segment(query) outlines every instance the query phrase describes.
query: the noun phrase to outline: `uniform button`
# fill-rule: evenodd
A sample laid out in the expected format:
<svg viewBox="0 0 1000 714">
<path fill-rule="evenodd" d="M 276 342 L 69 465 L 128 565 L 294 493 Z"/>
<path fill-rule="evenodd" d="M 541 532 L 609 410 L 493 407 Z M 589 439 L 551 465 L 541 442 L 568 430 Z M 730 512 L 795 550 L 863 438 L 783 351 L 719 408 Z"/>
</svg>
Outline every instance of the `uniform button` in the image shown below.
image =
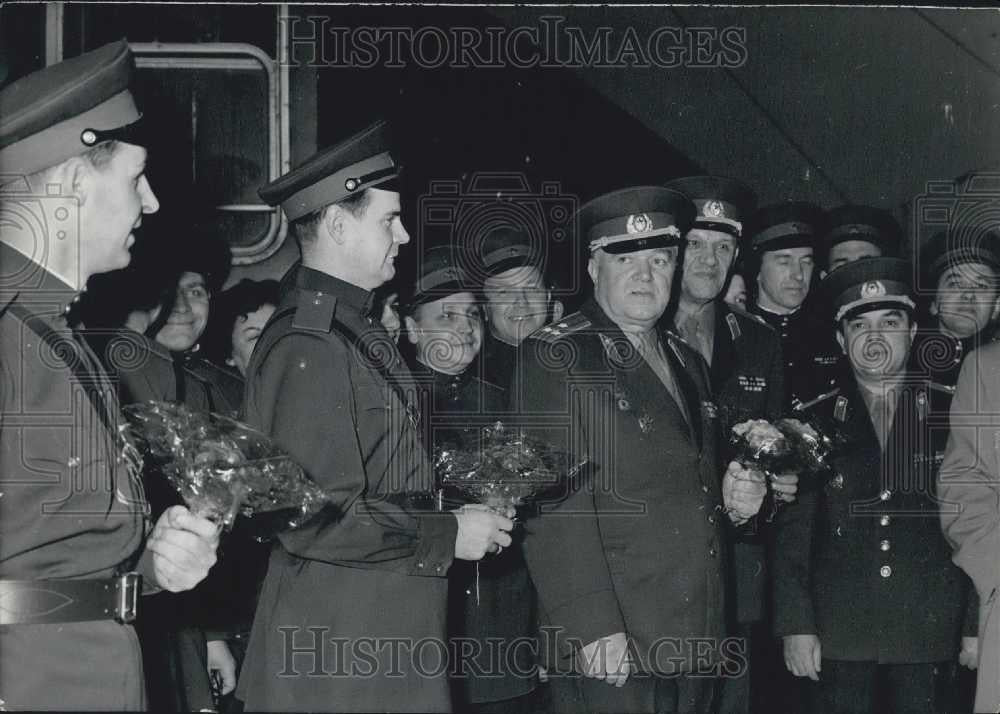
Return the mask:
<svg viewBox="0 0 1000 714">
<path fill-rule="evenodd" d="M 76 468 L 80 466 L 81 460 L 79 457 L 75 456 L 68 459 L 67 466 L 70 468 Z"/>
<path fill-rule="evenodd" d="M 892 496 L 891 490 L 886 489 L 881 492 L 879 497 L 883 501 L 888 501 Z"/>
<path fill-rule="evenodd" d="M 887 578 L 891 577 L 892 573 L 891 567 L 887 565 L 883 565 L 880 569 L 879 573 L 883 578 Z"/>
<path fill-rule="evenodd" d="M 886 515 L 882 515 L 879 520 L 880 525 L 884 527 L 890 525 L 891 520 L 890 516 Z"/>
<path fill-rule="evenodd" d="M 424 567 L 424 563 L 422 562 L 418 562 L 417 565 L 418 569 L 423 569 Z"/>
<path fill-rule="evenodd" d="M 835 533 L 838 537 L 843 535 L 842 526 L 838 525 L 837 525 L 835 529 Z"/>
<path fill-rule="evenodd" d="M 842 474 L 837 474 L 834 478 L 831 483 L 832 487 L 838 489 L 842 489 L 844 482 L 844 478 Z"/>
<path fill-rule="evenodd" d="M 716 523 L 716 519 L 714 515 L 715 514 L 710 514 L 707 516 L 707 520 L 709 523 L 714 525 Z"/>
<path fill-rule="evenodd" d="M 701 488 L 704 493 L 709 493 L 710 489 L 709 486 L 705 485 L 702 485 Z"/>
<path fill-rule="evenodd" d="M 713 558 L 717 556 L 717 550 L 714 548 L 710 548 L 708 552 L 709 556 Z"/>
<path fill-rule="evenodd" d="M 321 304 L 321 300 L 317 298 L 318 299 L 314 299 L 313 303 L 315 306 L 319 306 Z"/>
<path fill-rule="evenodd" d="M 886 552 L 890 550 L 891 546 L 889 539 L 882 539 L 879 546 L 881 551 Z"/>
</svg>

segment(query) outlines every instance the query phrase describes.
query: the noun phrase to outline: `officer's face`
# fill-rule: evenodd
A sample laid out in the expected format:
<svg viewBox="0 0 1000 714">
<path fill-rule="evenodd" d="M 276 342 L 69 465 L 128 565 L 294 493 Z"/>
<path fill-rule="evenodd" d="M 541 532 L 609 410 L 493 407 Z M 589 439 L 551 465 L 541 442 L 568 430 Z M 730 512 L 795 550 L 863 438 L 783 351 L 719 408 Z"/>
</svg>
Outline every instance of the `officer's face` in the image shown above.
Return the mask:
<svg viewBox="0 0 1000 714">
<path fill-rule="evenodd" d="M 939 279 L 934 300 L 931 306 L 931 313 L 938 317 L 943 329 L 956 337 L 963 339 L 977 334 L 996 319 L 1000 310 L 1000 297 L 998 293 L 998 276 L 995 270 L 986 264 L 976 262 L 960 264 L 948 269 Z"/>
<path fill-rule="evenodd" d="M 131 259 L 129 250 L 136 240 L 133 231 L 141 225 L 142 215 L 154 213 L 159 209 L 159 203 L 145 176 L 146 150 L 136 145 L 119 142 L 108 164 L 98 167 L 87 162 L 85 192 L 80 203 L 81 266 L 84 276 L 127 267 Z"/>
<path fill-rule="evenodd" d="M 747 300 L 747 293 L 746 284 L 742 275 L 737 273 L 732 276 L 724 299 L 727 304 L 744 309 L 746 308 Z"/>
<path fill-rule="evenodd" d="M 543 326 L 547 318 L 549 307 L 549 292 L 546 288 L 540 271 L 531 265 L 513 268 L 490 277 L 484 281 L 484 292 L 487 299 L 487 310 L 491 332 L 500 339 L 512 345 L 518 345 L 523 339 Z"/>
<path fill-rule="evenodd" d="M 667 247 L 641 250 L 622 254 L 610 254 L 602 250 L 595 251 L 589 262 L 588 272 L 594 283 L 595 300 L 618 326 L 648 329 L 660 318 L 669 303 L 673 275 L 676 268 L 678 247 Z"/>
<path fill-rule="evenodd" d="M 681 288 L 682 296 L 695 301 L 703 302 L 715 299 L 722 291 L 726 277 L 736 255 L 736 240 L 728 234 L 718 231 L 695 228 L 688 231 L 684 257 Z"/>
<path fill-rule="evenodd" d="M 859 377 L 868 379 L 898 375 L 904 371 L 917 325 L 911 322 L 907 313 L 899 309 L 881 309 L 866 312 L 842 321 L 837 338 L 854 371 Z"/>
<path fill-rule="evenodd" d="M 400 211 L 400 198 L 397 192 L 369 188 L 371 198 L 363 213 L 356 217 L 348 211 L 342 211 L 343 231 L 347 244 L 345 260 L 348 264 L 344 266 L 354 283 L 360 287 L 371 290 L 390 280 L 395 274 L 394 261 L 399 251 L 399 246 L 409 242 L 409 235 L 401 222 Z"/>
<path fill-rule="evenodd" d="M 420 362 L 439 372 L 457 374 L 465 370 L 479 352 L 482 342 L 482 319 L 480 309 L 473 294 L 462 292 L 419 306 L 412 315 L 405 318 L 408 338 L 416 347 L 417 357 Z"/>
<path fill-rule="evenodd" d="M 209 293 L 201 274 L 193 272 L 183 272 L 178 283 L 176 297 L 172 311 L 166 322 L 156 336 L 156 341 L 172 351 L 183 352 L 193 347 L 204 331 L 209 313 Z"/>
<path fill-rule="evenodd" d="M 252 355 L 253 350 L 264 327 L 277 307 L 272 304 L 265 304 L 256 310 L 246 314 L 238 316 L 232 328 L 231 339 L 232 354 L 227 363 L 237 368 L 241 375 L 246 375 L 246 369 Z"/>
<path fill-rule="evenodd" d="M 782 250 L 768 251 L 762 255 L 760 271 L 758 275 L 758 301 L 761 307 L 780 313 L 792 312 L 800 307 L 807 296 L 814 266 L 813 247 L 797 247 Z"/>
<path fill-rule="evenodd" d="M 882 256 L 882 250 L 876 245 L 868 241 L 860 240 L 848 240 L 835 245 L 830 249 L 828 265 L 830 271 L 848 263 L 864 258 Z"/>
</svg>

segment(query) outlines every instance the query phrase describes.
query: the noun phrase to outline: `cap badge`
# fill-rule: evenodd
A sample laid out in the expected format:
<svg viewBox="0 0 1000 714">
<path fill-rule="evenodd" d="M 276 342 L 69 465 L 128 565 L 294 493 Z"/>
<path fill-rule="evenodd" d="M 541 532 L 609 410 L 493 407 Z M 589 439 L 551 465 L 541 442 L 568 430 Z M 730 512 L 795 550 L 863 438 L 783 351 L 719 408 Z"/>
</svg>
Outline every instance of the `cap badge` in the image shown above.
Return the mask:
<svg viewBox="0 0 1000 714">
<path fill-rule="evenodd" d="M 881 297 L 886 295 L 886 290 L 884 284 L 880 281 L 870 281 L 864 284 L 861 289 L 861 294 L 862 298 L 872 298 Z"/>
<path fill-rule="evenodd" d="M 711 200 L 706 203 L 704 207 L 704 213 L 706 217 L 725 217 L 725 209 L 721 202 L 717 200 Z"/>
<path fill-rule="evenodd" d="M 652 221 L 646 213 L 628 215 L 626 223 L 626 229 L 629 234 L 644 233 L 652 229 Z"/>
</svg>

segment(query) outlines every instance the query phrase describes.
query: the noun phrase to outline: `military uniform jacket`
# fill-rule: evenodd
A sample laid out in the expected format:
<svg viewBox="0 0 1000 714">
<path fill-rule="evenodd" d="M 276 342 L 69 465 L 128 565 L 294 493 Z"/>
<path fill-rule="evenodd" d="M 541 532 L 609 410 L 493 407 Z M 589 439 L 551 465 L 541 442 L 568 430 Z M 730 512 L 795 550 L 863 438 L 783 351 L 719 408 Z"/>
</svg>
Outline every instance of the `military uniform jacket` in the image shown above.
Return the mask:
<svg viewBox="0 0 1000 714">
<path fill-rule="evenodd" d="M 587 643 L 617 632 L 626 632 L 636 645 L 640 670 L 668 674 L 692 669 L 693 638 L 720 638 L 723 631 L 723 542 L 719 469 L 716 462 L 717 426 L 703 359 L 676 336 L 661 332 L 664 351 L 690 417 L 690 426 L 663 384 L 593 298 L 576 313 L 528 338 L 521 347 L 523 371 L 515 381 L 511 397 L 522 401 L 521 421 L 532 424 L 538 435 L 590 462 L 559 498 L 526 523 L 525 555 L 539 595 L 543 623 L 558 629 L 543 631 L 543 647 L 550 663 L 566 670 L 565 658 Z"/>
<path fill-rule="evenodd" d="M 823 317 L 812 302 L 808 302 L 793 314 L 776 314 L 753 304 L 749 311 L 754 315 L 761 317 L 779 336 L 784 364 L 785 412 L 789 411 L 792 407 L 832 388 L 840 371 L 841 352 L 834 338 L 831 323 Z"/>
<path fill-rule="evenodd" d="M 332 491 L 332 504 L 308 524 L 278 536 L 261 594 L 238 691 L 249 710 L 436 711 L 449 710 L 444 648 L 447 584 L 445 576 L 453 558 L 457 521 L 450 513 L 415 514 L 406 504 L 408 494 L 433 488 L 432 471 L 417 429 L 413 395 L 398 387 L 410 378 L 395 345 L 371 313 L 372 293 L 301 265 L 286 275 L 278 308 L 256 346 L 247 374 L 246 421 L 273 437 L 318 484 Z M 291 646 L 310 650 L 290 663 L 287 656 Z M 419 641 L 425 650 L 413 651 Z"/>
<path fill-rule="evenodd" d="M 968 580 L 951 562 L 951 551 L 941 532 L 934 483 L 948 434 L 948 413 L 940 406 L 946 393 L 921 380 L 900 386 L 896 411 L 884 453 L 881 448 L 871 418 L 853 376 L 844 375 L 838 389 L 803 411 L 828 429 L 839 427 L 848 442 L 834 462 L 836 477 L 812 490 L 803 489 L 798 500 L 780 510 L 776 524 L 774 568 L 775 630 L 777 635 L 818 634 L 824 658 L 852 661 L 874 661 L 891 664 L 952 660 L 958 650 L 967 604 Z"/>
<path fill-rule="evenodd" d="M 131 567 L 144 540 L 147 524 L 146 502 L 137 469 L 134 448 L 118 436 L 121 417 L 113 386 L 94 353 L 65 323 L 65 308 L 75 295 L 71 288 L 12 248 L 0 243 L 0 264 L 6 277 L 0 297 L 0 496 L 0 578 L 23 580 L 105 578 Z M 138 650 L 134 630 L 109 620 L 89 623 L 6 626 L 0 629 L 0 696 L 10 708 L 65 708 L 69 706 L 103 709 L 134 708 L 142 702 Z M 123 693 L 122 680 L 134 675 L 137 692 Z M 94 655 L 105 659 L 91 662 L 81 676 L 81 659 Z M 143 558 L 139 570 L 149 576 L 149 558 Z"/>
<path fill-rule="evenodd" d="M 495 702 L 526 694 L 536 687 L 535 663 L 529 648 L 523 645 L 516 647 L 513 643 L 533 639 L 537 633 L 536 595 L 521 551 L 520 538 L 523 534 L 516 530 L 512 535 L 515 542 L 498 555 L 490 555 L 477 563 L 458 561 L 449 570 L 448 632 L 450 638 L 464 638 L 477 641 L 481 647 L 480 656 L 468 657 L 464 665 L 458 659 L 452 670 L 462 669 L 455 680 L 464 700 L 471 702 Z M 505 422 L 506 392 L 499 387 L 475 376 L 471 366 L 458 376 L 435 372 L 417 361 L 411 367 L 422 398 L 422 424 L 426 442 L 434 446 L 458 439 L 460 434 L 475 433 L 481 426 L 492 425 L 499 418 Z M 504 641 L 500 646 L 487 644 L 489 639 Z"/>
<path fill-rule="evenodd" d="M 483 346 L 477 360 L 470 368 L 474 373 L 481 374 L 487 382 L 497 386 L 506 391 L 510 388 L 517 366 L 517 360 L 518 348 L 498 339 L 487 330 L 483 340 Z"/>
<path fill-rule="evenodd" d="M 749 419 L 777 419 L 784 415 L 784 382 L 781 343 L 773 328 L 760 318 L 728 305 L 720 300 L 715 303 L 716 322 L 710 375 L 712 388 L 718 408 L 721 436 L 726 454 L 730 453 L 729 440 L 733 426 Z M 765 584 L 767 580 L 765 549 L 759 532 L 752 534 L 742 533 L 730 552 L 734 563 L 733 594 L 730 603 L 731 616 L 739 623 L 758 622 L 764 615 Z"/>
</svg>

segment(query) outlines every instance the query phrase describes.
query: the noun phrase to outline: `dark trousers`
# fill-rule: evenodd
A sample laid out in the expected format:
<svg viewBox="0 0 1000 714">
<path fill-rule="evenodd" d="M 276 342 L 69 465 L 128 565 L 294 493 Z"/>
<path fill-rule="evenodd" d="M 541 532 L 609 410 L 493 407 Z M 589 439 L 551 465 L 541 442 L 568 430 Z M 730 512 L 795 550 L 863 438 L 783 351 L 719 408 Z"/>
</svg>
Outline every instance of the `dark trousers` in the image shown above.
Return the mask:
<svg viewBox="0 0 1000 714">
<path fill-rule="evenodd" d="M 944 702 L 942 682 L 947 671 L 947 663 L 899 664 L 879 664 L 875 662 L 854 662 L 823 659 L 819 684 L 810 688 L 809 711 L 813 714 L 951 714 L 953 708 Z"/>
<path fill-rule="evenodd" d="M 620 688 L 600 680 L 579 676 L 566 676 L 550 675 L 551 713 L 556 714 L 709 714 L 712 710 L 717 682 L 714 676 L 697 677 L 685 675 L 670 677 L 643 675 L 634 675 Z"/>
</svg>

